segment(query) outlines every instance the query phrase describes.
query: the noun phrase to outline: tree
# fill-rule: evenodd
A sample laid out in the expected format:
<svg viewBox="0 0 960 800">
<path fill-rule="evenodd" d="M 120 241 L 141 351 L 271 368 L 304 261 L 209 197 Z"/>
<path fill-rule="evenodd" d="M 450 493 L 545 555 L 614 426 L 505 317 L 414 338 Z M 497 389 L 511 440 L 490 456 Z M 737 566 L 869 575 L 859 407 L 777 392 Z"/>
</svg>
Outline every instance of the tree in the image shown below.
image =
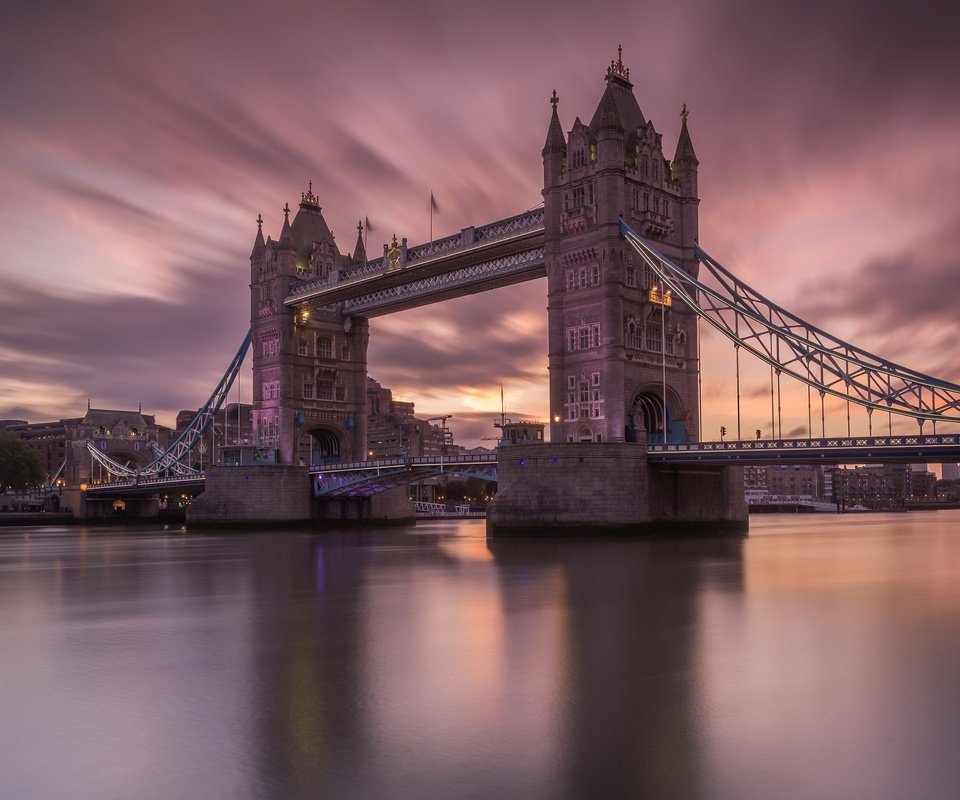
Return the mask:
<svg viewBox="0 0 960 800">
<path fill-rule="evenodd" d="M 0 430 L 0 489 L 13 489 L 17 491 L 21 491 L 42 485 L 44 481 L 44 471 L 39 457 L 33 449 L 12 432 L 5 430 Z"/>
</svg>

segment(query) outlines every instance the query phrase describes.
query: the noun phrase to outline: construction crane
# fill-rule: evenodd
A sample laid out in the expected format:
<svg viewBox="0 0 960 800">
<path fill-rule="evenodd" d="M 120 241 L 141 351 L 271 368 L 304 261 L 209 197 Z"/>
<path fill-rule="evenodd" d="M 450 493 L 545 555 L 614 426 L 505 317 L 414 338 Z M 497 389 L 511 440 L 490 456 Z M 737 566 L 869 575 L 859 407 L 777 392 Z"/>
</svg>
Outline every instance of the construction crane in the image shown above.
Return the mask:
<svg viewBox="0 0 960 800">
<path fill-rule="evenodd" d="M 441 443 L 444 448 L 452 446 L 453 440 L 453 432 L 446 427 L 446 421 L 454 416 L 451 414 L 447 414 L 427 418 L 428 423 L 429 422 L 439 421 L 439 425 L 433 426 L 441 431 Z"/>
</svg>

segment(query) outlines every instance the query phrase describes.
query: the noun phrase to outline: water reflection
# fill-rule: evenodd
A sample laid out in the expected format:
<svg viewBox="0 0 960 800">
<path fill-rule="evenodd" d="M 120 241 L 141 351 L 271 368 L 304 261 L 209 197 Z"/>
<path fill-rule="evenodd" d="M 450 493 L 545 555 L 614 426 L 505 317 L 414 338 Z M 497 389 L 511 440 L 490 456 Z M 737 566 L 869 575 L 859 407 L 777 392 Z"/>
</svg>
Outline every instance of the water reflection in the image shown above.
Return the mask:
<svg viewBox="0 0 960 800">
<path fill-rule="evenodd" d="M 489 798 L 953 797 L 960 777 L 948 747 L 960 731 L 955 715 L 960 562 L 959 514 L 862 518 L 758 519 L 750 539 L 485 540 L 481 523 L 437 522 L 406 531 L 198 534 L 172 530 L 5 531 L 0 536 L 0 619 L 4 648 L 0 701 L 6 745 L 0 752 L 5 797 Z"/>
</svg>

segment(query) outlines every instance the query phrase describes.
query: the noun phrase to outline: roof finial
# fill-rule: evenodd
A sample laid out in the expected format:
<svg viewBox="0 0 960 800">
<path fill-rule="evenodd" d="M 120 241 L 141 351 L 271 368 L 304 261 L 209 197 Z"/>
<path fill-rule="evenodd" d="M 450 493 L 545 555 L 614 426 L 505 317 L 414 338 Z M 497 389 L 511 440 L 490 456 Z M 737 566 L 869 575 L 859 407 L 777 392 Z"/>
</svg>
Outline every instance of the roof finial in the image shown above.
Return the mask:
<svg viewBox="0 0 960 800">
<path fill-rule="evenodd" d="M 289 204 L 285 203 L 283 210 L 285 215 L 285 222 L 288 222 L 288 219 L 290 211 Z"/>
<path fill-rule="evenodd" d="M 683 103 L 681 113 L 680 111 L 680 116 L 682 120 L 683 124 L 685 124 L 689 114 L 686 103 Z"/>
<path fill-rule="evenodd" d="M 554 89 L 551 97 L 549 101 L 554 109 L 555 111 L 559 102 L 559 98 L 557 93 L 555 89 Z"/>
<path fill-rule="evenodd" d="M 301 205 L 307 205 L 317 207 L 319 207 L 319 199 L 312 191 L 312 180 L 308 182 L 308 193 L 302 193 Z"/>
<path fill-rule="evenodd" d="M 359 220 L 357 226 L 358 234 L 362 234 L 363 228 L 363 224 L 362 220 Z"/>
<path fill-rule="evenodd" d="M 258 214 L 258 216 L 256 221 L 258 225 L 258 229 L 262 231 L 262 227 L 263 221 L 262 214 Z"/>
<path fill-rule="evenodd" d="M 607 78 L 616 77 L 629 82 L 629 69 L 625 67 L 622 61 L 622 44 L 618 44 L 618 58 L 615 62 L 611 61 L 607 71 Z"/>
</svg>

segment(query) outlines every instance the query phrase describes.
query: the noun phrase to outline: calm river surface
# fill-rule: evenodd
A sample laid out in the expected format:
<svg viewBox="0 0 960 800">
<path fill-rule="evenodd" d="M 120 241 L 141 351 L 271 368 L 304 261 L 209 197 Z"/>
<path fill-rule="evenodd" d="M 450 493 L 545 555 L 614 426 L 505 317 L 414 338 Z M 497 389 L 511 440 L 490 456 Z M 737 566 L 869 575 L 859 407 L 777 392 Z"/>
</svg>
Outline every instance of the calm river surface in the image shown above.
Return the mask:
<svg viewBox="0 0 960 800">
<path fill-rule="evenodd" d="M 155 529 L 0 529 L 0 797 L 13 799 L 388 798 L 419 800 L 465 798 L 700 798 L 954 800 L 960 796 L 960 512 L 758 517 L 746 539 L 528 540 L 486 542 L 482 521 L 421 523 L 416 529 L 321 533 L 202 533 Z"/>
</svg>

